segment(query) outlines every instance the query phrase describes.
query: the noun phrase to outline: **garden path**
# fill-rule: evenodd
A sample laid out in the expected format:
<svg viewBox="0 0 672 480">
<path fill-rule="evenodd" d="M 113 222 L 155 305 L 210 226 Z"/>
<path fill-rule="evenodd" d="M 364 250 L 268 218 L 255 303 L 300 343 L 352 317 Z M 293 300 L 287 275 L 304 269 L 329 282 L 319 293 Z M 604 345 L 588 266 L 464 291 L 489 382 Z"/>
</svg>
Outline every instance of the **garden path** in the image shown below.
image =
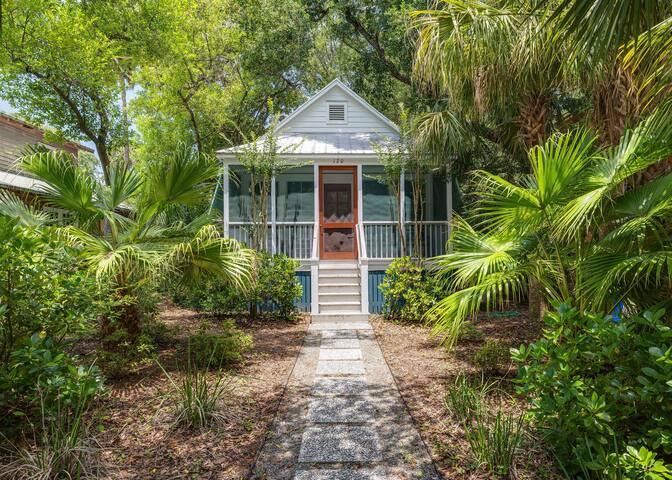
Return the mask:
<svg viewBox="0 0 672 480">
<path fill-rule="evenodd" d="M 429 455 L 407 411 L 366 316 L 361 315 L 341 316 L 314 316 L 287 386 L 281 405 L 255 465 L 254 478 L 280 480 L 346 480 L 439 479 Z"/>
</svg>

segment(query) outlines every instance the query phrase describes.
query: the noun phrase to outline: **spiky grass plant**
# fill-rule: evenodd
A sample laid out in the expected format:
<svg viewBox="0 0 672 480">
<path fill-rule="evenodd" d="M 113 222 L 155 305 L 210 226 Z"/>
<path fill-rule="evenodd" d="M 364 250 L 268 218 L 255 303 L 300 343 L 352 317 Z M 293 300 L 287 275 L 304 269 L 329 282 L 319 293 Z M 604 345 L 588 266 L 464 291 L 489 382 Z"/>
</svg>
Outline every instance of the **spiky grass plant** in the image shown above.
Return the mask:
<svg viewBox="0 0 672 480">
<path fill-rule="evenodd" d="M 0 477 L 15 480 L 88 479 L 99 478 L 106 472 L 100 457 L 100 448 L 95 439 L 90 433 L 90 426 L 86 417 L 86 413 L 90 398 L 83 396 L 73 408 L 58 408 L 54 411 L 50 411 L 42 399 L 40 423 L 34 432 L 34 437 L 27 447 L 10 443 L 5 461 L 0 463 Z"/>
<path fill-rule="evenodd" d="M 490 472 L 499 475 L 509 475 L 522 443 L 524 432 L 523 414 L 508 413 L 499 408 L 493 414 L 490 410 L 486 400 L 487 395 L 497 389 L 497 382 L 480 380 L 475 386 L 471 384 L 465 375 L 459 374 L 449 389 L 444 401 L 447 409 L 460 423 L 464 430 L 474 458 L 481 466 L 485 465 Z"/>
<path fill-rule="evenodd" d="M 173 426 L 198 429 L 229 421 L 234 416 L 226 409 L 226 401 L 233 393 L 235 386 L 234 381 L 231 376 L 220 370 L 214 375 L 209 373 L 210 368 L 214 355 L 210 354 L 210 360 L 204 369 L 198 368 L 189 348 L 187 352 L 186 367 L 181 370 L 181 378 L 177 379 L 166 371 L 163 366 L 159 365 L 171 384 L 172 390 L 169 396 L 173 418 Z"/>
</svg>

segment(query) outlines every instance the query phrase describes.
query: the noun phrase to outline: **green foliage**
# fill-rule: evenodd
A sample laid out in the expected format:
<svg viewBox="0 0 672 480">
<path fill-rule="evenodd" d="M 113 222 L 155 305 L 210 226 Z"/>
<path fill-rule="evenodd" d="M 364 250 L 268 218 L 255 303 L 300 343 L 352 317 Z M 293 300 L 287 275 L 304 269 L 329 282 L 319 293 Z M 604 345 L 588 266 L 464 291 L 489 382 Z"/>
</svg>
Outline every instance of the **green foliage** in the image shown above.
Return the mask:
<svg viewBox="0 0 672 480">
<path fill-rule="evenodd" d="M 528 152 L 533 177 L 514 184 L 487 171 L 473 172 L 481 187 L 470 223 L 459 218 L 454 222 L 449 242 L 450 252 L 438 258 L 440 271 L 451 275 L 450 294 L 435 305 L 427 317 L 434 322 L 435 332 L 444 336 L 448 347 L 454 344 L 461 322 L 482 309 L 507 308 L 509 302 L 522 301 L 531 286 L 537 285 L 548 302 L 576 298 L 581 308 L 607 312 L 621 301 L 636 308 L 644 309 L 668 300 L 672 265 L 668 219 L 672 208 L 672 174 L 662 174 L 647 184 L 624 189 L 623 185 L 672 155 L 672 102 L 667 101 L 647 118 L 621 136 L 619 145 L 607 148 L 597 147 L 597 137 L 584 129 L 554 136 Z"/>
<path fill-rule="evenodd" d="M 505 342 L 500 340 L 488 339 L 485 344 L 476 351 L 472 357 L 472 363 L 486 373 L 492 374 L 501 371 L 501 369 L 507 367 L 510 363 L 510 358 L 509 347 Z"/>
<path fill-rule="evenodd" d="M 386 318 L 391 320 L 415 323 L 420 322 L 423 316 L 435 303 L 443 293 L 442 285 L 435 275 L 431 275 L 423 265 L 408 257 L 402 257 L 394 260 L 389 266 L 384 278 L 379 287 L 384 297 L 383 314 Z"/>
<path fill-rule="evenodd" d="M 208 333 L 208 326 L 206 325 L 195 335 L 191 336 L 188 340 L 191 351 L 191 358 L 188 360 L 195 366 L 201 368 L 208 368 L 211 366 L 219 368 L 241 361 L 244 353 L 248 351 L 252 346 L 252 337 L 238 329 L 232 320 L 227 320 L 216 326 L 217 333 Z"/>
<path fill-rule="evenodd" d="M 102 315 L 102 333 L 106 337 L 121 328 L 133 338 L 139 334 L 143 316 L 142 303 L 148 297 L 144 289 L 167 278 L 195 283 L 206 273 L 223 279 L 241 289 L 249 281 L 251 253 L 233 240 L 222 238 L 209 216 L 201 216 L 187 224 L 178 220 L 169 221 L 166 214 L 179 207 L 197 204 L 209 195 L 209 185 L 217 174 L 219 168 L 212 157 L 196 153 L 192 148 L 181 145 L 169 155 L 139 169 L 122 162 L 109 167 L 109 186 L 93 177 L 76 163 L 73 157 L 63 152 L 37 152 L 22 158 L 22 167 L 45 183 L 41 195 L 48 204 L 69 210 L 74 224 L 56 231 L 68 244 L 80 252 L 80 264 L 95 275 L 98 281 L 111 286 L 116 304 L 110 315 Z M 12 215 L 13 209 L 8 210 L 0 200 L 0 214 Z"/>
<path fill-rule="evenodd" d="M 96 282 L 95 278 L 79 267 L 79 252 L 60 241 L 55 231 L 49 228 L 43 230 L 18 226 L 16 222 L 0 216 L 0 359 L 5 360 L 15 347 L 36 332 L 41 332 L 58 344 L 68 336 L 93 331 L 97 323 L 97 317 L 107 313 L 111 305 L 105 282 Z"/>
<path fill-rule="evenodd" d="M 232 379 L 219 370 L 212 376 L 208 371 L 210 367 L 215 365 L 218 354 L 215 350 L 200 350 L 201 360 L 191 357 L 191 346 L 187 353 L 186 367 L 181 370 L 178 375 L 171 375 L 159 364 L 172 386 L 171 399 L 174 426 L 200 429 L 216 423 L 227 421 L 228 417 L 224 404 L 233 392 Z M 197 362 L 207 359 L 204 369 L 198 368 Z"/>
<path fill-rule="evenodd" d="M 296 303 L 302 296 L 302 288 L 296 277 L 296 271 L 299 265 L 297 261 L 281 254 L 273 256 L 263 253 L 257 253 L 256 271 L 250 287 L 242 292 L 228 284 L 211 277 L 205 277 L 203 283 L 196 286 L 180 284 L 174 284 L 169 288 L 173 299 L 177 304 L 203 311 L 216 315 L 241 314 L 250 311 L 252 306 L 262 310 L 264 315 L 280 319 L 293 320 L 298 314 Z"/>
<path fill-rule="evenodd" d="M 475 326 L 473 322 L 470 321 L 466 321 L 461 324 L 458 340 L 460 342 L 472 342 L 481 340 L 484 336 L 484 333 Z"/>
<path fill-rule="evenodd" d="M 30 422 L 38 416 L 40 411 L 56 414 L 52 409 L 59 408 L 62 415 L 80 408 L 86 408 L 89 402 L 102 388 L 102 376 L 96 366 L 86 367 L 78 366 L 74 359 L 54 345 L 53 341 L 40 334 L 34 334 L 23 346 L 12 352 L 8 360 L 0 369 L 0 408 L 9 414 L 0 419 L 0 430 L 12 434 L 11 430 L 22 426 L 15 420 L 23 418 Z"/>
<path fill-rule="evenodd" d="M 646 478 L 644 463 L 653 462 L 647 451 L 664 459 L 672 453 L 672 394 L 669 381 L 672 376 L 672 331 L 665 319 L 663 311 L 650 311 L 615 321 L 609 316 L 585 313 L 561 304 L 556 312 L 548 313 L 545 318 L 548 327 L 542 339 L 528 346 L 513 350 L 513 356 L 519 365 L 519 391 L 529 397 L 538 423 L 555 449 L 558 459 L 570 474 L 578 473 L 583 465 L 594 479 L 619 467 L 627 455 L 630 468 L 639 469 L 634 476 L 617 478 Z M 643 446 L 642 459 L 633 454 Z"/>
<path fill-rule="evenodd" d="M 492 382 L 483 382 L 472 386 L 464 375 L 457 375 L 453 385 L 449 387 L 444 403 L 449 412 L 459 421 L 463 428 L 475 460 L 481 465 L 485 465 L 489 471 L 498 475 L 508 475 L 513 466 L 523 440 L 524 428 L 523 415 L 505 411 L 499 407 L 493 414 L 487 402 L 487 395 L 494 390 L 496 384 Z"/>
</svg>

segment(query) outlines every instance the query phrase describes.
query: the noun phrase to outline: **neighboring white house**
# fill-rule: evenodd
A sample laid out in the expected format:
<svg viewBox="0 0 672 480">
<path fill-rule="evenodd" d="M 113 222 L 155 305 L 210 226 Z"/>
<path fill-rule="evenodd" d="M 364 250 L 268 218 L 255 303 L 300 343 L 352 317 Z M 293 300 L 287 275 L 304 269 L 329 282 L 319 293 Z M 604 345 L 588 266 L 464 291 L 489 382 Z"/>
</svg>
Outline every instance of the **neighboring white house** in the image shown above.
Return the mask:
<svg viewBox="0 0 672 480">
<path fill-rule="evenodd" d="M 304 288 L 304 309 L 314 313 L 367 313 L 379 311 L 382 301 L 377 286 L 391 260 L 402 255 L 396 222 L 398 208 L 406 220 L 408 249 L 413 241 L 411 199 L 407 180 L 402 182 L 402 201 L 398 202 L 380 179 L 383 169 L 374 150 L 374 145 L 399 136 L 397 126 L 336 78 L 276 126 L 280 151 L 287 151 L 287 160 L 300 165 L 276 177 L 272 184 L 269 230 L 272 253 L 283 253 L 301 261 L 300 277 Z M 222 149 L 217 153 L 223 162 L 224 182 L 220 191 L 224 234 L 243 242 L 249 239 L 249 177 L 236 158 L 245 146 Z M 450 182 L 445 174 L 437 172 L 426 177 L 422 238 L 419 242 L 426 257 L 443 253 L 449 230 L 452 207 Z"/>
</svg>

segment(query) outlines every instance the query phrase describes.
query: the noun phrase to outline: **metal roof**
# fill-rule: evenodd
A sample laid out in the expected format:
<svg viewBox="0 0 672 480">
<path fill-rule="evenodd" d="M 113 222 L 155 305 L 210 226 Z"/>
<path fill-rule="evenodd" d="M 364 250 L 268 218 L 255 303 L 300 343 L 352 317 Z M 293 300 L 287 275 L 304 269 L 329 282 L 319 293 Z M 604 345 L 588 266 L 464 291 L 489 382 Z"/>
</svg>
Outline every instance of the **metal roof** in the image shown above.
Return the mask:
<svg viewBox="0 0 672 480">
<path fill-rule="evenodd" d="M 398 136 L 394 135 L 373 133 L 304 133 L 295 132 L 277 136 L 277 151 L 283 155 L 288 156 L 319 155 L 375 155 L 374 145 L 383 144 L 390 141 L 397 140 Z M 220 150 L 216 153 L 224 155 L 234 155 L 255 148 L 255 143 L 260 150 L 263 146 L 263 136 L 256 142 Z"/>
<path fill-rule="evenodd" d="M 26 176 L 5 171 L 0 171 L 0 185 L 8 186 L 20 189 L 32 191 L 40 191 L 46 184 L 42 181 Z"/>
</svg>

